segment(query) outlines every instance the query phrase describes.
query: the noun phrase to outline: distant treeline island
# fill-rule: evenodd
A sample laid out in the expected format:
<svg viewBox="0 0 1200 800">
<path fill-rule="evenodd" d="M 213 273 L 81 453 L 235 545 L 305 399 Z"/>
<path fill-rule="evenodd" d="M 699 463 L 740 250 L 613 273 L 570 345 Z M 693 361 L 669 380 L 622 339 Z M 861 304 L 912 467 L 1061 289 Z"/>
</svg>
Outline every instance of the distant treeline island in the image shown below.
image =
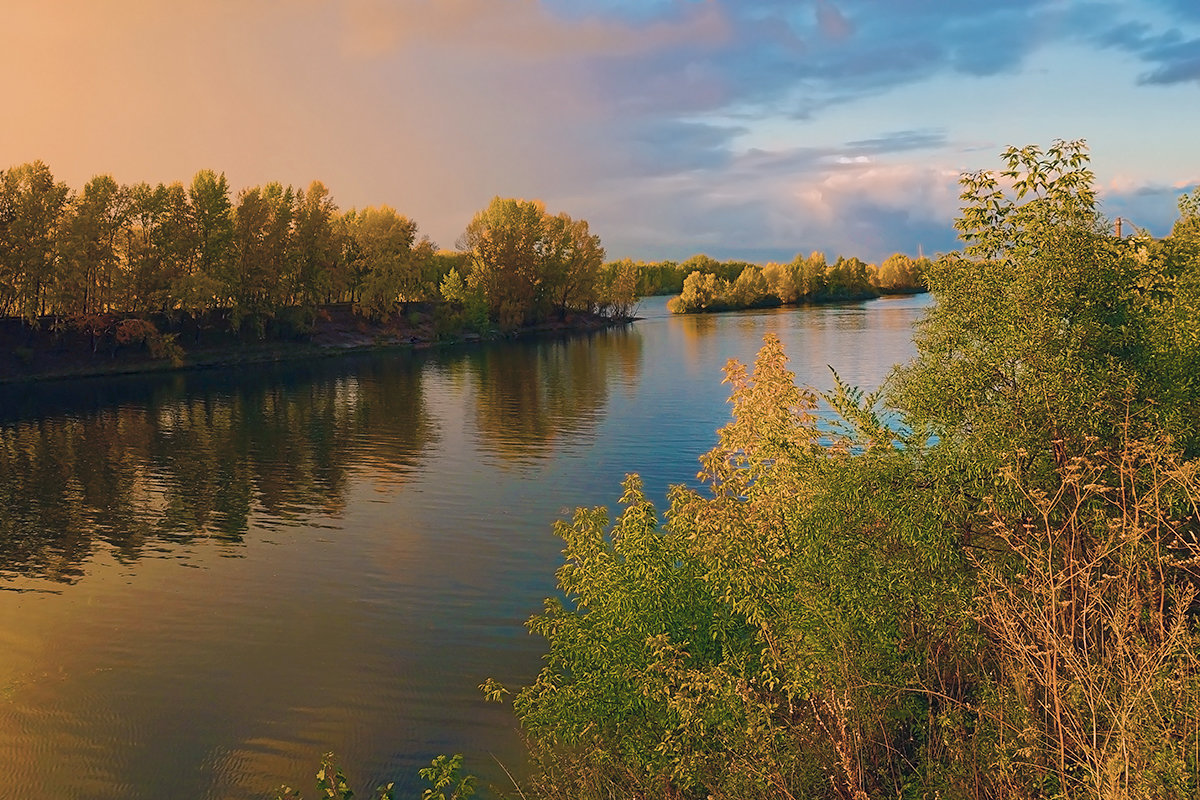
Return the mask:
<svg viewBox="0 0 1200 800">
<path fill-rule="evenodd" d="M 921 291 L 925 262 L 896 254 L 878 267 L 840 256 L 831 266 L 820 252 L 787 264 L 758 265 L 697 255 L 683 262 L 605 261 L 605 251 L 586 221 L 548 212 L 540 201 L 496 198 L 470 221 L 453 250 L 442 250 L 420 233 L 416 222 L 387 206 L 341 210 L 319 180 L 302 189 L 275 183 L 243 189 L 233 197 L 224 175 L 202 169 L 189 183 L 121 185 L 109 175 L 97 175 L 77 191 L 56 180 L 47 164 L 37 161 L 0 171 L 0 317 L 8 318 L 8 339 L 19 326 L 30 343 L 51 333 L 61 342 L 85 343 L 94 355 L 136 350 L 150 358 L 180 361 L 188 344 L 213 331 L 249 342 L 305 338 L 326 319 L 329 306 L 346 305 L 365 323 L 402 322 L 414 340 L 429 341 L 486 333 L 505 333 L 552 322 L 568 328 L 580 319 L 625 320 L 640 295 L 679 294 L 671 309 L 686 312 L 870 297 L 880 293 Z M 20 345 L 17 356 L 33 357 Z"/>
</svg>

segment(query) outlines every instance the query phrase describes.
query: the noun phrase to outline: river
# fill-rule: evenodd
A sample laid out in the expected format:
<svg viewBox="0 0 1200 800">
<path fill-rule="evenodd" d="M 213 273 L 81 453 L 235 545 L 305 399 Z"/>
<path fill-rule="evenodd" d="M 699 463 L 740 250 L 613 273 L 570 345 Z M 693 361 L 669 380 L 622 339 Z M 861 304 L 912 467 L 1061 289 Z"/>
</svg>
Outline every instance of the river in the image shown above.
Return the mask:
<svg viewBox="0 0 1200 800">
<path fill-rule="evenodd" d="M 500 783 L 504 766 L 519 771 L 522 750 L 509 709 L 484 702 L 476 686 L 489 675 L 514 686 L 531 681 L 544 645 L 522 626 L 553 590 L 561 545 L 551 528 L 579 505 L 615 505 L 625 473 L 639 472 L 660 507 L 670 484 L 694 482 L 699 458 L 730 414 L 721 369 L 729 357 L 751 362 L 766 332 L 779 335 L 800 382 L 828 389 L 833 365 L 844 380 L 872 389 L 912 354 L 911 329 L 930 301 L 923 295 L 821 307 L 672 318 L 662 297 L 643 301 L 640 321 L 626 328 L 577 337 L 365 355 L 288 365 L 9 387 L 0 392 L 0 752 L 1 796 L 92 799 L 264 798 L 285 781 L 311 794 L 320 755 L 334 750 L 362 796 L 380 782 L 396 781 L 399 797 L 419 797 L 417 770 L 438 753 L 466 753 L 468 770 Z"/>
</svg>

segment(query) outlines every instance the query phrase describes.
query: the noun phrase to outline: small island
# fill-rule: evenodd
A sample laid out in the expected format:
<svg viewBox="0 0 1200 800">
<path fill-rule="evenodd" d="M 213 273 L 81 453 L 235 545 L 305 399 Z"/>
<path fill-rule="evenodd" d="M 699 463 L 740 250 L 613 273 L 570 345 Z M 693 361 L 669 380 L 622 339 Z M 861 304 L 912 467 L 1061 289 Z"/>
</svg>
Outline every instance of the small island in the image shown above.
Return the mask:
<svg viewBox="0 0 1200 800">
<path fill-rule="evenodd" d="M 833 265 L 828 264 L 824 253 L 815 251 L 806 258 L 798 254 L 792 262 L 785 264 L 769 263 L 762 267 L 742 262 L 719 263 L 705 256 L 692 257 L 696 267 L 688 273 L 678 296 L 670 301 L 669 308 L 674 313 L 699 313 L 832 302 L 864 300 L 890 294 L 913 294 L 927 292 L 925 277 L 931 262 L 922 256 L 915 259 L 900 253 L 893 254 L 879 265 L 866 263 L 855 257 L 838 257 Z"/>
</svg>

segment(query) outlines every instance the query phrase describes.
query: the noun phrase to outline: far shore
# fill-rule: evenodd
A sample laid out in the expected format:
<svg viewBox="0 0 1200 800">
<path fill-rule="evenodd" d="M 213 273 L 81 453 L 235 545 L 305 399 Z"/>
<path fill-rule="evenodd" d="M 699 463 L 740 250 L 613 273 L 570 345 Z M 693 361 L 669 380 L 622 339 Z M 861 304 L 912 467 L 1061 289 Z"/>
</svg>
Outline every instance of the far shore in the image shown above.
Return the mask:
<svg viewBox="0 0 1200 800">
<path fill-rule="evenodd" d="M 176 333 L 181 352 L 177 358 L 153 357 L 144 345 L 118 345 L 108 342 L 97 346 L 81 334 L 54 330 L 48 325 L 33 330 L 13 319 L 0 319 L 0 385 L 105 376 L 207 369 L 331 357 L 347 354 L 396 349 L 418 349 L 535 336 L 571 335 L 621 326 L 637 319 L 633 316 L 607 317 L 592 313 L 572 312 L 563 319 L 556 318 L 508 331 L 435 331 L 432 304 L 415 304 L 383 321 L 367 319 L 352 312 L 349 303 L 323 307 L 309 333 L 287 336 L 269 334 L 262 339 L 252 335 L 237 335 L 200 326 Z"/>
</svg>

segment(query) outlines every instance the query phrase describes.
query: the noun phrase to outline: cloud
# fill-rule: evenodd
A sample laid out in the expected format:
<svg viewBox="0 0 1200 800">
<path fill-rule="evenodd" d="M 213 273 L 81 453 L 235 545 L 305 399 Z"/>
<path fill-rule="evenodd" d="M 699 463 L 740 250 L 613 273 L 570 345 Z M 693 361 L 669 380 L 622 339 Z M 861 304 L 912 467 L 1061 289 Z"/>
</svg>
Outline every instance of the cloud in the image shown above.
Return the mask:
<svg viewBox="0 0 1200 800">
<path fill-rule="evenodd" d="M 904 130 L 884 134 L 878 137 L 848 142 L 845 147 L 853 152 L 877 154 L 901 152 L 942 147 L 947 143 L 945 130 Z"/>
<path fill-rule="evenodd" d="M 1200 82 L 1200 38 L 1198 38 L 1162 47 L 1152 51 L 1143 53 L 1144 58 L 1158 66 L 1140 79 L 1144 84 L 1166 85 L 1190 81 Z"/>
<path fill-rule="evenodd" d="M 1152 0 L 1155 4 L 1159 5 L 1167 11 L 1172 16 L 1200 21 L 1200 5 L 1193 0 Z"/>
<path fill-rule="evenodd" d="M 1114 25 L 1096 36 L 1095 40 L 1102 46 L 1118 49 L 1133 54 L 1152 68 L 1139 77 L 1140 83 L 1147 85 L 1168 85 L 1192 81 L 1200 81 L 1200 37 L 1189 37 L 1177 26 L 1160 32 L 1143 20 Z M 1200 11 L 1193 14 L 1200 20 Z"/>
<path fill-rule="evenodd" d="M 744 128 L 733 126 L 720 126 L 707 123 L 667 120 L 634 127 L 631 145 L 632 154 L 631 172 L 646 175 L 715 168 L 728 164 L 732 158 L 731 143 L 740 134 L 745 132 Z"/>
<path fill-rule="evenodd" d="M 474 213 L 496 194 L 532 197 L 592 222 L 613 255 L 676 257 L 697 248 L 778 255 L 815 248 L 872 258 L 922 243 L 927 251 L 951 245 L 958 167 L 990 166 L 1004 144 L 1051 139 L 1070 113 L 1089 114 L 1089 124 L 1119 128 L 1119 113 L 1087 95 L 1088 75 L 1072 76 L 1056 89 L 1059 107 L 1040 106 L 1053 92 L 1030 92 L 1029 65 L 1052 70 L 1060 44 L 1123 57 L 1102 59 L 1124 69 L 1129 54 L 1148 89 L 1128 88 L 1139 97 L 1159 98 L 1197 76 L 1197 3 L 1024 0 L 985 4 L 948 0 L 300 0 L 199 0 L 36 3 L 18 0 L 4 14 L 12 46 L 0 50 L 0 67 L 23 78 L 0 87 L 13 124 L 0 126 L 0 147 L 13 163 L 42 157 L 72 186 L 109 170 L 121 181 L 185 180 L 202 166 L 226 172 L 235 188 L 274 179 L 301 185 L 321 178 L 343 207 L 388 203 L 415 218 L 435 240 L 449 245 Z M 1115 193 L 1126 215 L 1137 221 L 1138 194 Z M 1138 123 L 1159 125 L 1139 105 Z M 1144 199 L 1170 211 L 1174 204 L 1149 195 Z M 984 154 L 966 151 L 967 140 L 982 143 Z"/>
<path fill-rule="evenodd" d="M 855 32 L 855 27 L 830 0 L 817 0 L 816 7 L 816 19 L 818 28 L 825 37 L 838 42 L 849 37 Z"/>
<path fill-rule="evenodd" d="M 941 167 L 873 162 L 838 163 L 838 154 L 855 149 L 847 146 L 828 148 L 802 147 L 776 151 L 752 150 L 703 169 L 644 177 L 630 176 L 607 183 L 601 190 L 563 200 L 579 210 L 603 237 L 610 257 L 663 258 L 680 259 L 693 252 L 706 252 L 714 257 L 786 261 L 799 252 L 817 250 L 878 261 L 897 250 L 930 253 L 954 248 L 955 236 L 951 222 L 958 208 L 958 171 Z"/>
<path fill-rule="evenodd" d="M 995 75 L 1017 71 L 1035 52 L 1099 29 L 1105 16 L 1082 13 L 1083 4 L 1064 4 L 1055 0 L 1022 0 L 993 4 L 962 3 L 958 0 L 928 0 L 918 3 L 884 3 L 879 0 L 721 0 L 715 13 L 722 19 L 724 36 L 692 43 L 680 37 L 664 47 L 630 54 L 629 58 L 594 64 L 593 80 L 599 92 L 632 113 L 771 113 L 809 119 L 830 108 L 944 74 Z"/>
</svg>

